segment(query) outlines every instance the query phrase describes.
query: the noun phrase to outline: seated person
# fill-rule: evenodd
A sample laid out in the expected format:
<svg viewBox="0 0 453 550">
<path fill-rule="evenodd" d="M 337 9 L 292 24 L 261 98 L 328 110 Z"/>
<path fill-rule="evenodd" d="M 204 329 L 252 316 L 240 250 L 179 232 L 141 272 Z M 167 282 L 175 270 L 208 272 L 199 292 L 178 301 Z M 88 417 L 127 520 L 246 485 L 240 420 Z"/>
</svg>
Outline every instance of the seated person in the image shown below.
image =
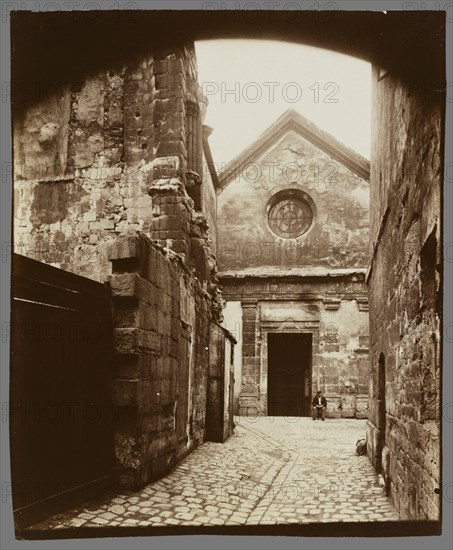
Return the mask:
<svg viewBox="0 0 453 550">
<path fill-rule="evenodd" d="M 325 419 L 325 413 L 327 405 L 327 402 L 321 391 L 317 391 L 317 393 L 312 402 L 312 407 L 313 421 L 320 417 L 323 422 Z"/>
</svg>

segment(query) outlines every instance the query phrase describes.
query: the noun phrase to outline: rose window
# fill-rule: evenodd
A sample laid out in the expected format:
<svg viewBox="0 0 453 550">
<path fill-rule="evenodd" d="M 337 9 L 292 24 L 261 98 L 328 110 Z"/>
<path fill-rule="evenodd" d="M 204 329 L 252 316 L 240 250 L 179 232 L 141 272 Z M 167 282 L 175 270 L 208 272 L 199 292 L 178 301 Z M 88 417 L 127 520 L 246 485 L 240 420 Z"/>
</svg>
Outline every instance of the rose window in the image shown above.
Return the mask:
<svg viewBox="0 0 453 550">
<path fill-rule="evenodd" d="M 286 196 L 281 198 L 271 206 L 268 216 L 269 227 L 277 236 L 290 239 L 296 238 L 304 234 L 311 227 L 313 220 L 313 212 L 310 206 L 304 199 L 297 196 Z"/>
</svg>

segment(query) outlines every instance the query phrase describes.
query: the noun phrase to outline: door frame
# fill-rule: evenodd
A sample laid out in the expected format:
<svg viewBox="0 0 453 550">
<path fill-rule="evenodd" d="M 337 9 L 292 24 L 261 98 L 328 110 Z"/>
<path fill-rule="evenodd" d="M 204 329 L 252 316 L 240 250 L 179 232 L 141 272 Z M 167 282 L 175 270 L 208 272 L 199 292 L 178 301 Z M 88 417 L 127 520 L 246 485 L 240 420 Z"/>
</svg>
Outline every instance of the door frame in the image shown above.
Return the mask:
<svg viewBox="0 0 453 550">
<path fill-rule="evenodd" d="M 317 357 L 319 354 L 319 335 L 320 321 L 311 321 L 271 321 L 261 322 L 260 327 L 260 334 L 258 343 L 260 347 L 260 394 L 264 410 L 264 415 L 268 415 L 268 333 L 300 333 L 312 335 L 312 348 L 310 370 L 311 379 L 310 398 L 313 393 L 314 381 L 318 381 L 318 364 Z"/>
</svg>

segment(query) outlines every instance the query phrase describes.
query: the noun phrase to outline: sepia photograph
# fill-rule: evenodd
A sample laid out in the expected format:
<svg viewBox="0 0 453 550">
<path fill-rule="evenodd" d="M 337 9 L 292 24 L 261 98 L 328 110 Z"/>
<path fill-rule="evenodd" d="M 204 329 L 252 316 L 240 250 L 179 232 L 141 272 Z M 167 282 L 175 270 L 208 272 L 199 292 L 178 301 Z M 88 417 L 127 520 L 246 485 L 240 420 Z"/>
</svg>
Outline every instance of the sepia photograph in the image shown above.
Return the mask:
<svg viewBox="0 0 453 550">
<path fill-rule="evenodd" d="M 2 342 L 9 344 L 9 365 L 2 366 L 2 384 L 9 398 L 2 400 L 2 430 L 9 443 L 10 478 L 2 478 L 2 504 L 11 507 L 11 528 L 17 541 L 143 537 L 208 535 L 303 537 L 434 537 L 431 549 L 443 534 L 442 519 L 451 522 L 451 461 L 442 455 L 452 427 L 451 394 L 442 394 L 443 368 L 451 375 L 451 360 L 442 355 L 451 342 L 451 305 L 444 307 L 444 287 L 451 287 L 452 237 L 444 230 L 444 191 L 452 191 L 451 156 L 444 139 L 451 130 L 451 84 L 447 84 L 446 37 L 452 26 L 451 4 L 419 2 L 333 2 L 171 2 L 42 2 L 2 3 L 2 16 L 10 28 L 10 82 L 1 89 L 10 102 L 11 163 L 2 165 L 2 186 L 10 188 L 11 240 L 2 238 L 2 263 L 10 262 L 10 309 L 2 319 Z"/>
</svg>

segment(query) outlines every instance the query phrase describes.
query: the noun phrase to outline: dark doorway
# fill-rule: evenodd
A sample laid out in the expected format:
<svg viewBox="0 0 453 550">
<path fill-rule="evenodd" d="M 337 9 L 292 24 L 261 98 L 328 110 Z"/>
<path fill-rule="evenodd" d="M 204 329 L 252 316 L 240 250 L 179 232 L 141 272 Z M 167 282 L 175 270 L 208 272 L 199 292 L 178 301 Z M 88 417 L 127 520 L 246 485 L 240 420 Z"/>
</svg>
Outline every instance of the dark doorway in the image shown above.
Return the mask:
<svg viewBox="0 0 453 550">
<path fill-rule="evenodd" d="M 268 415 L 273 416 L 310 416 L 311 379 L 312 335 L 299 333 L 268 333 Z"/>
</svg>

